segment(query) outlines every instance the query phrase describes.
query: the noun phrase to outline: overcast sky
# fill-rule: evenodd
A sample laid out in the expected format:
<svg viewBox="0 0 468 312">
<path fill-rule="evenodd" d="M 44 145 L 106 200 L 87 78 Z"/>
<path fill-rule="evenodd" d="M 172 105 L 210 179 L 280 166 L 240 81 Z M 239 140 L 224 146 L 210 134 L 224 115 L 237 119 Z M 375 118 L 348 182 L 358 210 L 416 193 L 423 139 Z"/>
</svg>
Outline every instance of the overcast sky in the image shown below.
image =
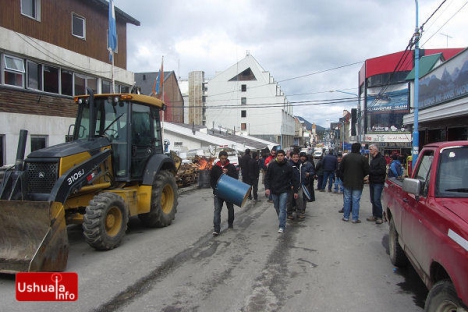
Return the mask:
<svg viewBox="0 0 468 312">
<path fill-rule="evenodd" d="M 190 71 L 204 71 L 207 79 L 214 77 L 215 73 L 225 70 L 243 58 L 247 50 L 279 84 L 290 102 L 294 104 L 294 114 L 323 127 L 329 127 L 329 122 L 338 121 L 344 109 L 356 107 L 356 97 L 335 90 L 357 94 L 358 72 L 366 59 L 405 50 L 416 28 L 416 1 L 406 0 L 219 0 L 176 0 L 166 1 L 144 0 L 114 0 L 114 5 L 141 22 L 141 26 L 127 25 L 128 70 L 135 72 L 155 72 L 159 70 L 164 55 L 164 71 L 175 71 L 177 76 L 186 79 Z M 463 48 L 468 46 L 467 26 L 468 0 L 419 0 L 418 26 L 422 26 L 426 21 L 420 43 L 420 48 Z M 350 103 L 311 105 L 311 101 L 318 103 L 328 99 L 350 98 Z M 441 4 L 441 8 L 430 18 Z M 305 100 L 309 105 L 302 104 Z"/>
</svg>

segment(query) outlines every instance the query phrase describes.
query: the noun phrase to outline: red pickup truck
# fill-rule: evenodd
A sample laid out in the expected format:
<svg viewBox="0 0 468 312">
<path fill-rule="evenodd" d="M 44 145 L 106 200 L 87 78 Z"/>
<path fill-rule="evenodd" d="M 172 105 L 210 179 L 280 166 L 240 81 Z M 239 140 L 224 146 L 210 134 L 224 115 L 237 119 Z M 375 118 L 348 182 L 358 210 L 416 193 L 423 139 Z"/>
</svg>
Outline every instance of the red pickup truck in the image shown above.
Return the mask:
<svg viewBox="0 0 468 312">
<path fill-rule="evenodd" d="M 382 196 L 382 200 L 389 223 L 389 250 L 391 262 L 396 266 L 405 266 L 409 260 L 427 287 L 429 291 L 425 304 L 425 311 L 467 311 L 468 299 L 468 141 L 452 141 L 427 144 L 421 151 L 411 177 L 401 181 L 394 178 L 387 178 Z"/>
</svg>

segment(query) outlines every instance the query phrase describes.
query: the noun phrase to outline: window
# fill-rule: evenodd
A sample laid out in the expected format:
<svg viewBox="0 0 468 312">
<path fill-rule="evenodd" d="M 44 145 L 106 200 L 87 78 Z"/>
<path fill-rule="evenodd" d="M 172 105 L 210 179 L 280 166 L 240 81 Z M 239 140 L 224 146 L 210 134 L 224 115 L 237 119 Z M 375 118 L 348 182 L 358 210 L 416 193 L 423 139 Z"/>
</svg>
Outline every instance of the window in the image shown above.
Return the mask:
<svg viewBox="0 0 468 312">
<path fill-rule="evenodd" d="M 73 13 L 72 16 L 72 34 L 77 37 L 82 39 L 86 39 L 85 32 L 86 34 L 86 25 L 85 20 L 84 18 Z"/>
<path fill-rule="evenodd" d="M 111 93 L 111 82 L 106 80 L 102 80 L 101 91 L 103 93 Z"/>
<path fill-rule="evenodd" d="M 16 86 L 20 87 L 24 87 L 24 75 L 25 71 L 24 60 L 10 56 L 4 54 L 4 83 L 8 85 Z"/>
<path fill-rule="evenodd" d="M 71 96 L 73 96 L 73 72 L 66 70 L 61 69 L 61 94 Z"/>
<path fill-rule="evenodd" d="M 31 152 L 35 151 L 46 147 L 46 144 L 47 136 L 39 136 L 31 135 Z"/>
<path fill-rule="evenodd" d="M 245 97 L 241 97 L 241 105 L 246 105 L 247 103 L 247 98 Z"/>
<path fill-rule="evenodd" d="M 75 73 L 75 82 L 74 87 L 75 91 L 75 95 L 82 95 L 86 94 L 86 84 L 85 86 L 86 80 L 85 76 L 78 74 Z"/>
<path fill-rule="evenodd" d="M 55 67 L 44 65 L 44 91 L 46 92 L 55 93 L 59 94 L 59 69 Z"/>
<path fill-rule="evenodd" d="M 241 117 L 246 117 L 247 113 L 246 114 L 246 110 L 241 110 Z"/>
<path fill-rule="evenodd" d="M 41 0 L 21 0 L 21 14 L 25 15 L 38 21 L 40 21 L 41 9 Z"/>
<path fill-rule="evenodd" d="M 118 89 L 119 91 L 120 89 L 120 93 L 130 93 L 130 88 L 129 86 L 119 85 L 117 86 L 116 87 L 116 93 L 119 93 Z"/>
<path fill-rule="evenodd" d="M 92 89 L 94 93 L 97 93 L 97 78 L 91 77 L 87 77 L 86 82 L 86 86 L 91 89 Z"/>
<path fill-rule="evenodd" d="M 32 89 L 39 90 L 43 90 L 42 81 L 42 65 L 31 61 L 27 61 L 27 88 Z"/>
<path fill-rule="evenodd" d="M 247 129 L 246 124 L 247 123 L 241 123 L 241 130 L 245 131 Z"/>
<path fill-rule="evenodd" d="M 241 90 L 242 92 L 246 92 L 247 88 L 247 85 L 246 84 L 242 84 L 241 86 Z"/>
</svg>

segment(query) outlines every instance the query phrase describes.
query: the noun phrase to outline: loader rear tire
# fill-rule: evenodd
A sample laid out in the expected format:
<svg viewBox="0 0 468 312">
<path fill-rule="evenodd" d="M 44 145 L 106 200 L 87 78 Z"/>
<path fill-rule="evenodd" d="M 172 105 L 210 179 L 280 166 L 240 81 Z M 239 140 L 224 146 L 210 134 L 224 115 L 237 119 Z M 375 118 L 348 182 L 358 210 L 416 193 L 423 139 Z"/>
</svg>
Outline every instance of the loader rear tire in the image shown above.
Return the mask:
<svg viewBox="0 0 468 312">
<path fill-rule="evenodd" d="M 97 195 L 91 200 L 89 206 L 86 207 L 86 212 L 84 216 L 83 229 L 86 242 L 92 247 L 98 250 L 110 250 L 118 246 L 121 242 L 126 230 L 129 216 L 127 208 L 122 197 L 114 193 L 106 192 Z"/>
<path fill-rule="evenodd" d="M 174 175 L 170 172 L 166 170 L 163 170 L 155 176 L 152 188 L 152 195 L 150 212 L 144 214 L 140 214 L 139 217 L 143 224 L 148 227 L 156 228 L 165 227 L 171 224 L 175 217 L 177 211 L 178 197 L 177 186 Z"/>
</svg>

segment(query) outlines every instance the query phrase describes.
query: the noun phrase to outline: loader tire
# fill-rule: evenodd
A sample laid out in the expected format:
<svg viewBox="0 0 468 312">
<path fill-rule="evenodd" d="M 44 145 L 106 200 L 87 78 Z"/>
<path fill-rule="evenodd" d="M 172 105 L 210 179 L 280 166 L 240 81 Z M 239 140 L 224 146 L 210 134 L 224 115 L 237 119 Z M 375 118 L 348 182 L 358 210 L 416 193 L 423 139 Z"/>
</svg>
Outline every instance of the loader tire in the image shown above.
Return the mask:
<svg viewBox="0 0 468 312">
<path fill-rule="evenodd" d="M 177 186 L 174 175 L 170 172 L 166 170 L 161 170 L 155 177 L 152 188 L 151 207 L 149 212 L 144 214 L 140 214 L 139 217 L 143 224 L 148 227 L 156 228 L 165 227 L 171 224 L 175 217 L 177 211 L 178 197 Z"/>
<path fill-rule="evenodd" d="M 118 194 L 106 192 L 97 195 L 90 201 L 89 206 L 86 207 L 86 212 L 84 216 L 84 220 L 82 225 L 86 242 L 92 247 L 98 250 L 110 250 L 118 246 L 121 242 L 127 228 L 128 218 L 128 211 L 123 199 Z"/>
</svg>

